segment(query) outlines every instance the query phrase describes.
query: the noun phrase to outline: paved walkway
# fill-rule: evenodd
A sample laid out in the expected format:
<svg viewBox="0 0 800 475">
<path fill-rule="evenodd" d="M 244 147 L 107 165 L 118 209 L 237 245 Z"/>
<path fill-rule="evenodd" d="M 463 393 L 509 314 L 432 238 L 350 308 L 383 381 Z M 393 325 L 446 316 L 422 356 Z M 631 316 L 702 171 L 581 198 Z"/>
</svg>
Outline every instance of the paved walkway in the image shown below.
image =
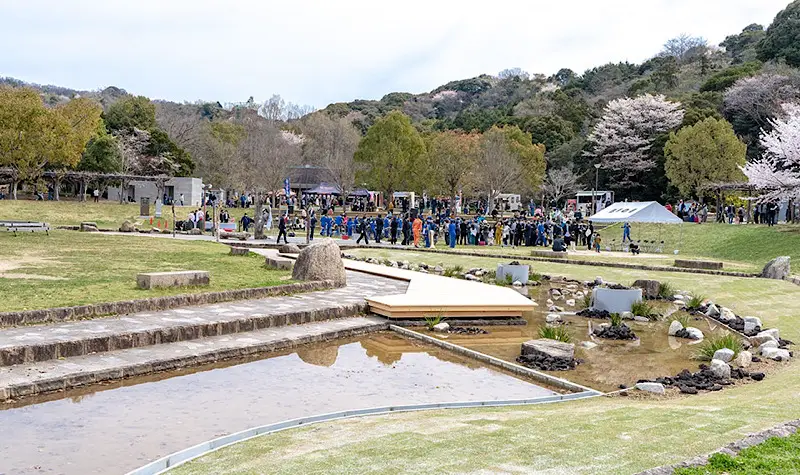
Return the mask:
<svg viewBox="0 0 800 475">
<path fill-rule="evenodd" d="M 252 320 L 287 314 L 300 315 L 300 322 L 278 322 L 278 324 L 297 323 L 311 320 L 302 318 L 303 314 L 365 303 L 365 297 L 406 291 L 407 282 L 377 277 L 358 272 L 348 272 L 348 285 L 342 288 L 301 294 L 231 302 L 153 312 L 147 312 L 111 317 L 36 326 L 26 326 L 0 330 L 0 365 L 5 365 L 44 360 L 123 348 L 153 345 L 159 343 L 200 338 L 204 336 L 245 331 L 267 327 L 269 323 L 260 324 Z M 236 324 L 235 328 L 219 329 L 215 327 Z"/>
</svg>

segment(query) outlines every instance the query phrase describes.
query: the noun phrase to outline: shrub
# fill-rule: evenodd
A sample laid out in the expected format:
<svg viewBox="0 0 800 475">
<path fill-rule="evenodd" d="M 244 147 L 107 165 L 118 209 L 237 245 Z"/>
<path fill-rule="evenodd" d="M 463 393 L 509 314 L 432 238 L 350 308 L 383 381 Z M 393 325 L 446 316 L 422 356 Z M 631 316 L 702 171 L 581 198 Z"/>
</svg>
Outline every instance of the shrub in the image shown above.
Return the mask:
<svg viewBox="0 0 800 475">
<path fill-rule="evenodd" d="M 511 274 L 506 274 L 504 279 L 506 284 L 510 286 L 513 282 L 513 278 Z"/>
<path fill-rule="evenodd" d="M 455 269 L 453 268 L 448 268 L 444 270 L 443 275 L 443 276 L 448 277 L 453 277 L 457 274 Z"/>
<path fill-rule="evenodd" d="M 548 326 L 540 327 L 538 333 L 540 338 L 549 339 L 567 343 L 571 343 L 571 336 L 565 327 L 558 326 L 554 327 Z"/>
<path fill-rule="evenodd" d="M 666 282 L 662 282 L 659 284 L 658 297 L 665 299 L 671 299 L 675 293 L 674 287 L 670 283 Z"/>
<path fill-rule="evenodd" d="M 614 327 L 621 326 L 623 321 L 622 316 L 618 313 L 612 313 L 611 315 L 610 313 L 610 318 L 612 327 Z"/>
<path fill-rule="evenodd" d="M 695 310 L 701 307 L 705 299 L 705 297 L 701 295 L 693 295 L 686 303 L 686 307 L 691 310 Z"/>
<path fill-rule="evenodd" d="M 453 271 L 457 273 L 461 273 L 465 270 L 464 269 L 462 265 L 457 265 L 453 267 Z"/>
<path fill-rule="evenodd" d="M 717 350 L 727 348 L 733 350 L 735 355 L 739 353 L 742 349 L 742 344 L 739 338 L 731 334 L 728 334 L 723 336 L 707 339 L 700 345 L 696 358 L 700 360 L 710 361 Z"/>
<path fill-rule="evenodd" d="M 425 323 L 427 329 L 432 331 L 434 326 L 440 323 L 444 320 L 444 317 L 440 314 L 438 315 L 432 316 L 428 316 L 424 317 Z"/>
<path fill-rule="evenodd" d="M 585 308 L 590 308 L 592 304 L 592 295 L 589 293 L 588 293 L 584 295 L 583 300 L 583 304 Z"/>
<path fill-rule="evenodd" d="M 645 301 L 640 301 L 632 303 L 631 311 L 634 315 L 649 318 L 655 314 L 654 308 L 649 304 Z"/>
<path fill-rule="evenodd" d="M 678 321 L 684 328 L 688 327 L 691 320 L 690 316 L 686 314 L 680 314 L 682 315 L 677 315 L 672 317 L 671 321 Z"/>
<path fill-rule="evenodd" d="M 529 280 L 535 282 L 541 282 L 543 279 L 543 275 L 539 273 L 532 271 L 531 271 L 529 275 Z"/>
</svg>

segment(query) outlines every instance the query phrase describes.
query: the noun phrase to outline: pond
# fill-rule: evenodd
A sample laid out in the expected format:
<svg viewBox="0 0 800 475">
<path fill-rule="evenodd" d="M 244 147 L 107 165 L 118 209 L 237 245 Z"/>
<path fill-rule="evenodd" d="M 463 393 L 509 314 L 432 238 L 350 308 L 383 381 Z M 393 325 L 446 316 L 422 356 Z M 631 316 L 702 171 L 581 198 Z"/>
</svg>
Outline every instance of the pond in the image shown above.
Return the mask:
<svg viewBox="0 0 800 475">
<path fill-rule="evenodd" d="M 630 321 L 625 322 L 640 339 L 631 341 L 608 340 L 590 336 L 590 327 L 595 327 L 608 320 L 589 319 L 573 315 L 563 315 L 562 318 L 576 346 L 576 358 L 584 360 L 575 370 L 544 372 L 605 392 L 617 390 L 621 384 L 630 387 L 639 380 L 674 375 L 686 368 L 696 372 L 699 362 L 693 359 L 700 342 L 667 336 L 671 318 L 645 323 Z M 484 327 L 490 334 L 474 335 L 426 333 L 453 343 L 512 362 L 520 355 L 521 343 L 540 338 L 538 334 L 539 328 L 545 325 L 546 310 L 540 310 L 524 316 L 528 325 L 510 326 L 490 326 Z M 708 337 L 724 335 L 727 330 L 702 318 L 692 318 L 689 325 L 698 328 Z M 532 290 L 531 295 L 539 305 L 538 309 L 546 309 L 548 286 L 543 286 Z M 580 342 L 590 341 L 598 345 L 591 349 L 582 348 Z M 658 304 L 659 311 L 668 311 L 668 304 Z M 563 301 L 555 303 L 563 306 Z"/>
<path fill-rule="evenodd" d="M 5 405 L 0 412 L 0 426 L 6 436 L 0 443 L 0 474 L 34 473 L 98 474 L 123 473 L 165 455 L 210 439 L 256 426 L 299 417 L 343 410 L 402 404 L 530 398 L 556 394 L 550 390 L 436 348 L 405 339 L 393 333 L 379 333 L 366 336 L 305 346 L 291 351 L 266 355 L 259 359 L 233 360 L 207 366 L 131 379 L 111 385 L 91 387 Z"/>
</svg>

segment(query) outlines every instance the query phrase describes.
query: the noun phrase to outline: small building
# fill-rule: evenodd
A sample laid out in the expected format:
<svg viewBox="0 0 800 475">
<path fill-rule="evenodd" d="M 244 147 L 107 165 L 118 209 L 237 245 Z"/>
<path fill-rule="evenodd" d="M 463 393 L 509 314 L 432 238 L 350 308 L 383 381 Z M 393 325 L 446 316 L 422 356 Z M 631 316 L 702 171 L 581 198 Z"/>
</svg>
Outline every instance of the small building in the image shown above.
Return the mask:
<svg viewBox="0 0 800 475">
<path fill-rule="evenodd" d="M 185 177 L 173 177 L 165 182 L 164 191 L 169 204 L 173 199 L 177 205 L 180 205 L 180 197 L 182 193 L 184 198 L 183 205 L 188 206 L 201 206 L 203 198 L 203 183 L 201 178 Z M 139 202 L 141 198 L 149 198 L 151 204 L 155 202 L 157 198 L 163 198 L 163 196 L 159 196 L 157 187 L 155 182 L 149 181 L 131 181 L 128 186 L 128 201 Z M 108 192 L 108 200 L 119 200 L 120 191 L 119 187 L 109 187 Z"/>
</svg>

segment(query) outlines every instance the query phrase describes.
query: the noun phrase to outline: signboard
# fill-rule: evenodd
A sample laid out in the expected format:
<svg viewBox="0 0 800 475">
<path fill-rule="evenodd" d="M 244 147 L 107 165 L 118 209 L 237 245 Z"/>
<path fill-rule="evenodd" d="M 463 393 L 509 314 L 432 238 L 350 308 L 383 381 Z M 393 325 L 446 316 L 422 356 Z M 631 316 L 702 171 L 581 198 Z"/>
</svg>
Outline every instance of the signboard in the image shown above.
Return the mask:
<svg viewBox="0 0 800 475">
<path fill-rule="evenodd" d="M 290 182 L 288 176 L 284 181 L 284 189 L 286 197 L 289 198 L 290 196 L 291 191 L 290 188 Z"/>
</svg>

